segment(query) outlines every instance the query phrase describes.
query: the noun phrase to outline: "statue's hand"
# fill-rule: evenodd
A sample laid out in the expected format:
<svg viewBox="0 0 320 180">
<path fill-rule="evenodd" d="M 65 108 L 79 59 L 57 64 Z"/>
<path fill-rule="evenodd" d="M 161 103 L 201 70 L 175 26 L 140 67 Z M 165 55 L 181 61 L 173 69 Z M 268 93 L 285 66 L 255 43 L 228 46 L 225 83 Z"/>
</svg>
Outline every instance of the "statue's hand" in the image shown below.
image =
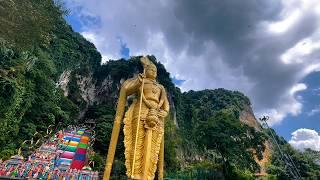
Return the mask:
<svg viewBox="0 0 320 180">
<path fill-rule="evenodd" d="M 164 118 L 164 116 L 165 118 L 168 114 L 169 113 L 163 110 L 159 110 L 157 115 L 160 117 Z"/>
<path fill-rule="evenodd" d="M 145 126 L 146 128 L 151 129 L 155 128 L 157 126 L 159 119 L 157 115 L 157 111 L 154 109 L 150 109 L 148 113 L 148 116 L 146 117 Z"/>
<path fill-rule="evenodd" d="M 146 75 L 144 74 L 139 73 L 138 77 L 140 82 L 141 82 L 143 81 L 141 80 L 146 78 Z"/>
</svg>

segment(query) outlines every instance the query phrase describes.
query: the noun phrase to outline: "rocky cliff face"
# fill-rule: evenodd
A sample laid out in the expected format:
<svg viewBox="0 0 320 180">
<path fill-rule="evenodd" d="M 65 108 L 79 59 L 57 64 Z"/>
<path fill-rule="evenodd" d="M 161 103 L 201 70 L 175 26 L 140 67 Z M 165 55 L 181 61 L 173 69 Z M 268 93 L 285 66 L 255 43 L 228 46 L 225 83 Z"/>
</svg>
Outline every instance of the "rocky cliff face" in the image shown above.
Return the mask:
<svg viewBox="0 0 320 180">
<path fill-rule="evenodd" d="M 255 130 L 260 131 L 262 131 L 262 129 L 261 125 L 257 120 L 253 112 L 251 107 L 250 106 L 246 106 L 243 108 L 245 109 L 240 112 L 240 118 L 239 116 L 240 121 L 250 126 L 255 128 Z"/>
<path fill-rule="evenodd" d="M 99 104 L 107 102 L 114 102 L 117 98 L 117 91 L 115 91 L 113 86 L 115 82 L 114 81 L 111 77 L 112 76 L 107 76 L 99 85 L 97 82 L 93 77 L 93 73 L 89 73 L 91 74 L 84 76 L 85 75 L 76 74 L 72 74 L 75 76 L 76 82 L 77 87 L 82 100 L 86 102 L 86 106 L 89 106 L 95 104 Z M 64 97 L 69 95 L 69 87 L 68 87 L 70 80 L 71 72 L 73 72 L 69 70 L 65 70 L 60 76 L 60 77 L 57 83 L 57 86 L 61 88 L 64 93 Z M 115 89 L 120 89 L 120 82 L 118 82 L 119 86 Z"/>
<path fill-rule="evenodd" d="M 60 77 L 57 83 L 56 83 L 58 88 L 59 87 L 60 87 L 64 93 L 64 97 L 65 96 L 67 97 L 69 93 L 68 86 L 68 84 L 70 80 L 71 71 L 69 70 L 65 70 L 60 76 Z"/>
<path fill-rule="evenodd" d="M 262 127 L 260 123 L 257 120 L 250 106 L 245 106 L 243 111 L 241 111 L 239 119 L 240 119 L 240 121 L 250 126 L 250 127 L 254 127 L 256 131 L 262 131 Z M 257 163 L 258 163 L 261 168 L 261 173 L 264 174 L 266 173 L 266 169 L 267 165 L 270 161 L 272 150 L 272 143 L 267 140 L 264 144 L 265 145 L 265 149 L 263 153 L 263 157 L 260 161 L 256 156 L 255 159 Z"/>
</svg>

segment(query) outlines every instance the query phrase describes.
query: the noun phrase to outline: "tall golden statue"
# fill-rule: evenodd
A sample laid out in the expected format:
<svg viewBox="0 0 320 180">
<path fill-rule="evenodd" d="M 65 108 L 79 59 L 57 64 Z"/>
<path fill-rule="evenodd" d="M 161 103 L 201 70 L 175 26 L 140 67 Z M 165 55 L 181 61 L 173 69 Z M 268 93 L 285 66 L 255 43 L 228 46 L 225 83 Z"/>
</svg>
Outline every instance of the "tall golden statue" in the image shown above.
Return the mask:
<svg viewBox="0 0 320 180">
<path fill-rule="evenodd" d="M 145 56 L 140 59 L 145 71 L 136 77 L 126 80 L 122 85 L 118 101 L 115 119 L 109 147 L 104 175 L 104 179 L 109 179 L 120 129 L 120 125 L 124 114 L 127 97 L 131 95 L 136 95 L 136 98 L 130 106 L 124 117 L 124 134 L 125 156 L 126 160 L 125 163 L 127 171 L 126 172 L 127 176 L 132 179 L 141 179 L 145 180 L 154 179 L 158 163 L 158 179 L 163 179 L 164 144 L 164 118 L 168 115 L 169 109 L 169 105 L 166 92 L 164 87 L 156 81 L 157 69 L 155 65 Z"/>
</svg>

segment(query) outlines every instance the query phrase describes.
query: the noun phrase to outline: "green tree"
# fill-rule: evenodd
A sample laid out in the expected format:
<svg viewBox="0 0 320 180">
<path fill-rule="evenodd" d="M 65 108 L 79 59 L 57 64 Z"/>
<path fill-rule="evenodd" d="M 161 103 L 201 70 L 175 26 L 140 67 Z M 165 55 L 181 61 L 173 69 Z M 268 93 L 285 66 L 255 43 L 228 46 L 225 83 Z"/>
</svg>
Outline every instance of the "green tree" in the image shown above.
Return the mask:
<svg viewBox="0 0 320 180">
<path fill-rule="evenodd" d="M 232 176 L 233 168 L 239 169 L 246 170 L 246 169 L 252 172 L 259 170 L 259 166 L 257 164 L 254 159 L 254 155 L 252 149 L 255 149 L 256 151 L 260 151 L 264 150 L 262 146 L 265 139 L 263 135 L 257 132 L 251 130 L 251 127 L 249 127 L 238 120 L 231 111 L 226 110 L 222 110 L 215 113 L 215 114 L 204 121 L 199 122 L 197 127 L 195 128 L 194 133 L 198 143 L 204 146 L 208 149 L 216 150 L 222 157 L 224 173 L 227 177 Z"/>
<path fill-rule="evenodd" d="M 30 0 L 26 1 L 14 0 L 8 1 L 0 1 L 0 38 L 6 39 L 10 42 L 16 44 L 20 48 L 27 49 L 29 48 L 48 45 L 50 41 L 53 37 L 52 31 L 57 22 L 57 20 L 63 16 L 66 12 L 65 10 L 62 10 L 62 4 L 60 1 L 44 0 Z"/>
</svg>

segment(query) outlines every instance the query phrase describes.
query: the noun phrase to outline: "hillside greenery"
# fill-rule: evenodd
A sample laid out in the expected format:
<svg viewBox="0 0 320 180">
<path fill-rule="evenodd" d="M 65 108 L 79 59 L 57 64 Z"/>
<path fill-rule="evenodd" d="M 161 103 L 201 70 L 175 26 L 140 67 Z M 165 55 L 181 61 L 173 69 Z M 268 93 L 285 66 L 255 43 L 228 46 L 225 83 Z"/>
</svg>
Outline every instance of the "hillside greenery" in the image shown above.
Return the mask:
<svg viewBox="0 0 320 180">
<path fill-rule="evenodd" d="M 138 57 L 133 57 L 129 59 L 111 60 L 101 66 L 101 56 L 92 43 L 88 42 L 78 33 L 73 31 L 63 18 L 67 12 L 60 1 L 44 0 L 34 0 L 26 1 L 12 0 L 0 2 L 0 159 L 6 159 L 15 154 L 23 141 L 31 138 L 35 132 L 43 133 L 49 125 L 54 124 L 57 129 L 72 124 L 82 123 L 89 119 L 95 120 L 96 125 L 95 130 L 97 134 L 94 146 L 96 154 L 92 157 L 96 163 L 95 169 L 103 172 L 107 150 L 111 134 L 118 92 L 122 81 L 132 77 L 143 70 Z M 254 158 L 261 159 L 265 147 L 264 142 L 268 141 L 268 131 L 258 131 L 239 121 L 240 113 L 250 107 L 250 100 L 240 92 L 222 89 L 182 92 L 173 83 L 167 70 L 153 55 L 148 56 L 156 64 L 158 71 L 158 81 L 166 88 L 172 111 L 166 119 L 165 134 L 165 168 L 167 177 L 178 178 L 186 178 L 213 177 L 229 179 L 254 179 L 254 173 L 259 172 L 260 168 Z M 302 177 L 312 179 L 320 176 L 319 158 L 317 159 L 318 152 L 307 150 L 303 153 L 295 150 L 282 138 L 277 137 L 284 150 L 291 155 Z M 82 97 L 78 82 L 79 76 L 84 77 L 91 76 L 95 87 L 101 87 L 107 79 L 111 84 L 103 94 L 99 94 L 99 103 L 88 104 Z M 274 149 L 267 170 L 269 177 L 277 179 L 289 179 L 278 151 Z M 125 177 L 123 133 L 121 130 L 113 171 L 113 177 Z M 57 85 L 60 75 L 66 71 L 71 71 L 70 80 L 68 86 L 68 96 L 64 96 L 64 92 Z M 29 147 L 26 154 L 37 147 Z M 83 113 L 80 119 L 79 113 Z"/>
<path fill-rule="evenodd" d="M 276 139 L 279 144 L 282 151 L 288 155 L 292 160 L 292 161 L 298 170 L 299 174 L 302 178 L 309 179 L 318 179 L 320 176 L 319 152 L 311 150 L 312 149 L 307 149 L 303 152 L 300 152 L 296 150 L 286 142 L 284 138 L 277 136 L 276 135 Z M 270 165 L 268 166 L 267 173 L 275 175 L 276 178 L 280 179 L 284 179 L 288 180 L 292 179 L 292 178 L 285 167 L 286 167 L 280 152 L 275 148 L 271 158 Z M 270 131 L 269 132 L 267 128 L 265 133 L 269 136 L 271 136 Z M 275 145 L 273 141 L 273 146 L 276 147 L 276 143 Z M 274 134 L 274 130 L 270 129 Z"/>
<path fill-rule="evenodd" d="M 0 1 L 0 7 L 1 11 L 0 26 L 0 104 L 0 158 L 7 158 L 14 154 L 24 140 L 30 139 L 35 132 L 44 132 L 49 125 L 56 125 L 60 123 L 66 125 L 76 123 L 76 118 L 79 112 L 80 108 L 72 99 L 64 96 L 62 90 L 58 88 L 56 83 L 58 78 L 63 71 L 67 69 L 78 69 L 82 72 L 88 72 L 100 65 L 101 55 L 96 50 L 93 44 L 88 42 L 78 33 L 73 32 L 71 27 L 67 25 L 63 17 L 65 12 L 62 8 L 61 4 L 57 1 L 45 0 L 43 1 L 35 0 L 29 1 Z"/>
</svg>

